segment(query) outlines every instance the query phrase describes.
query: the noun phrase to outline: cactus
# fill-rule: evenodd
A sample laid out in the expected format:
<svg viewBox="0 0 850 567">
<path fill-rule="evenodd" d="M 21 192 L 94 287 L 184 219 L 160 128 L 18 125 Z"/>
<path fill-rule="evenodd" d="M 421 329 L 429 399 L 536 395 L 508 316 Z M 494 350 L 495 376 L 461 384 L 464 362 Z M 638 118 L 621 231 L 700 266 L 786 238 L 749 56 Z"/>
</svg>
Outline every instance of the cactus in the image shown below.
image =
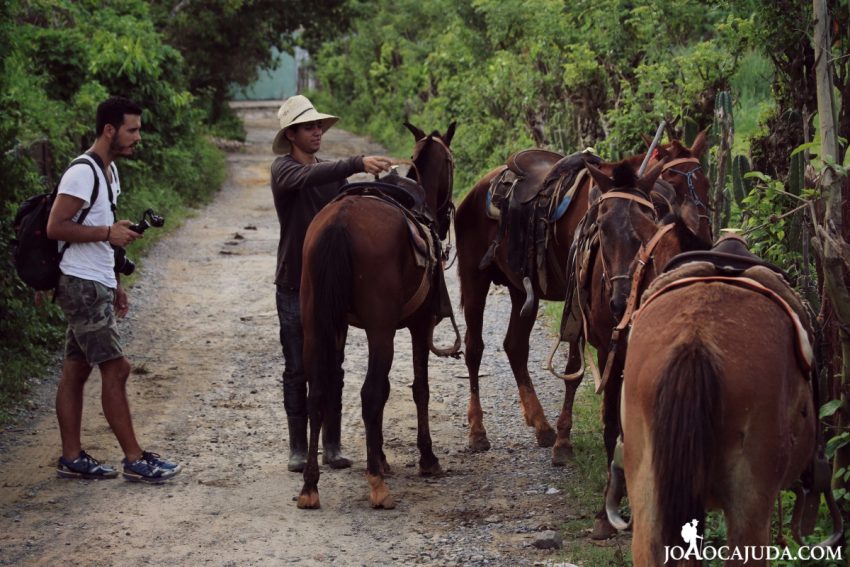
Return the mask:
<svg viewBox="0 0 850 567">
<path fill-rule="evenodd" d="M 732 97 L 728 91 L 719 91 L 716 96 L 715 100 L 714 121 L 712 129 L 712 136 L 717 144 L 716 165 L 712 164 L 712 175 L 713 183 L 711 199 L 714 211 L 712 222 L 713 233 L 718 235 L 720 230 L 730 219 L 731 209 L 727 195 L 727 181 L 729 156 L 734 140 L 734 119 L 732 109 Z"/>
<path fill-rule="evenodd" d="M 787 184 L 786 184 L 788 192 L 799 196 L 801 193 L 804 186 L 804 176 L 806 163 L 805 154 L 804 152 L 799 152 L 791 157 L 790 165 Z"/>
<path fill-rule="evenodd" d="M 742 206 L 743 200 L 748 194 L 752 186 L 749 180 L 744 177 L 751 170 L 749 161 L 744 155 L 736 155 L 732 162 L 732 196 L 740 210 Z"/>
<path fill-rule="evenodd" d="M 682 140 L 685 145 L 689 147 L 692 145 L 699 131 L 699 125 L 691 116 L 683 116 L 682 133 Z"/>
<path fill-rule="evenodd" d="M 721 91 L 716 94 L 715 101 L 714 120 L 712 130 L 713 142 L 716 144 L 721 144 L 725 136 L 734 130 L 734 122 L 732 106 L 732 97 L 728 91 Z"/>
</svg>

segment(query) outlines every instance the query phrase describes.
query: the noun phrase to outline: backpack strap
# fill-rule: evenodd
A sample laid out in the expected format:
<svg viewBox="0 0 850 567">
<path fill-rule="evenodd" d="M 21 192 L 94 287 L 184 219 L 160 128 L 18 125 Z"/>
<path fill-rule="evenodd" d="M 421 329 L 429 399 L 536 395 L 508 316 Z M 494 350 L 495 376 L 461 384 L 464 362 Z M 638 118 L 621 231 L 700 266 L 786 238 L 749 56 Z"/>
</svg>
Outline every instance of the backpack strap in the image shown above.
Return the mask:
<svg viewBox="0 0 850 567">
<path fill-rule="evenodd" d="M 86 155 L 90 157 L 98 166 L 102 172 L 107 184 L 107 188 L 109 204 L 113 215 L 113 221 L 117 221 L 116 212 L 116 206 L 114 196 L 106 169 L 100 157 L 95 153 L 87 150 Z M 117 179 L 117 170 L 114 163 L 110 163 L 110 168 L 113 173 L 113 178 Z M 91 165 L 90 161 L 88 165 Z"/>
<path fill-rule="evenodd" d="M 71 162 L 64 172 L 62 177 L 74 166 L 80 164 L 86 164 L 91 168 L 94 175 L 94 184 L 91 196 L 89 200 L 89 207 L 82 210 L 79 217 L 76 222 L 82 224 L 94 205 L 99 193 L 99 178 L 94 166 L 90 160 L 83 158 L 77 158 Z M 58 189 L 61 182 L 61 177 L 59 182 L 55 187 L 52 195 L 51 202 L 55 201 L 58 194 Z M 66 241 L 60 251 L 60 259 L 71 243 Z M 114 214 L 114 204 L 113 206 L 113 216 Z M 110 198 L 110 202 L 113 200 Z M 111 197 L 111 189 L 110 196 Z"/>
</svg>

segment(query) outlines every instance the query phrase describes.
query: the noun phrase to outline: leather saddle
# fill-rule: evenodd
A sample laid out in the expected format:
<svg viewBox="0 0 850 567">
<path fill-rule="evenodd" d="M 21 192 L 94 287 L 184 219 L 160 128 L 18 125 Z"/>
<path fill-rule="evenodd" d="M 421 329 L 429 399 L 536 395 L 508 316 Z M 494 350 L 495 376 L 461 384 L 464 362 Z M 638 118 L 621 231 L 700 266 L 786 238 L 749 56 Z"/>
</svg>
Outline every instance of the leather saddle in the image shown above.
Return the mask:
<svg viewBox="0 0 850 567">
<path fill-rule="evenodd" d="M 511 155 L 506 162 L 508 169 L 517 175 L 518 179 L 513 191 L 513 199 L 523 204 L 529 202 L 544 188 L 544 182 L 555 164 L 564 157 L 556 152 L 536 148 L 519 151 Z"/>
<path fill-rule="evenodd" d="M 347 195 L 368 193 L 385 195 L 403 207 L 415 213 L 419 213 L 427 210 L 425 203 L 425 190 L 414 180 L 392 172 L 378 180 L 370 181 L 349 183 L 340 188 L 339 195 Z"/>
<path fill-rule="evenodd" d="M 769 269 L 784 278 L 789 283 L 790 279 L 786 272 L 777 266 L 764 260 L 750 252 L 745 240 L 737 235 L 727 235 L 719 240 L 709 251 L 691 251 L 682 253 L 676 256 L 664 267 L 663 272 L 670 272 L 688 262 L 707 262 L 713 264 L 717 272 L 726 275 L 738 275 L 752 267 L 761 266 Z"/>
</svg>

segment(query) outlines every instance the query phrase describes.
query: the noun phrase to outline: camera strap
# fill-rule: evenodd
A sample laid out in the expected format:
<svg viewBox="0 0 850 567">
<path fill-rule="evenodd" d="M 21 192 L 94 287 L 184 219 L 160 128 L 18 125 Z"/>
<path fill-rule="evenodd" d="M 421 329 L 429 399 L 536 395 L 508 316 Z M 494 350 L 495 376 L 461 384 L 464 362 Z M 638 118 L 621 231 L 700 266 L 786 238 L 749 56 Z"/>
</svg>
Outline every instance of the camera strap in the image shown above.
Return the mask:
<svg viewBox="0 0 850 567">
<path fill-rule="evenodd" d="M 113 216 L 113 223 L 117 221 L 116 211 L 117 209 L 111 185 L 104 164 L 99 155 L 98 155 L 92 151 L 88 151 L 84 153 L 91 158 L 99 167 L 103 175 L 106 182 L 109 203 Z M 117 170 L 113 162 L 110 166 L 113 173 L 113 179 L 117 179 Z"/>
</svg>

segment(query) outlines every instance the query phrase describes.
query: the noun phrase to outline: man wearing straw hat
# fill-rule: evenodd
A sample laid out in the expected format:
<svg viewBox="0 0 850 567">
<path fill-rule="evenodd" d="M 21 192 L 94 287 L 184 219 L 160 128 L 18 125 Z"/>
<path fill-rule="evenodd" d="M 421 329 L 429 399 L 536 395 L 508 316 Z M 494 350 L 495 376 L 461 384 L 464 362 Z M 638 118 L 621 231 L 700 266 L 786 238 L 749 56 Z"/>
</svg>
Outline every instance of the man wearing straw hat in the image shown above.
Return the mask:
<svg viewBox="0 0 850 567">
<path fill-rule="evenodd" d="M 382 156 L 356 156 L 334 161 L 318 159 L 316 155 L 320 148 L 323 133 L 338 121 L 337 117 L 317 112 L 305 96 L 297 95 L 285 100 L 278 112 L 280 128 L 273 142 L 273 152 L 278 155 L 271 167 L 271 186 L 276 210 L 281 227 L 275 280 L 277 309 L 280 323 L 280 336 L 285 364 L 283 379 L 284 404 L 288 420 L 290 452 L 288 470 L 302 473 L 306 462 L 307 442 L 307 388 L 302 359 L 303 334 L 301 325 L 299 292 L 302 262 L 302 249 L 308 225 L 319 210 L 336 196 L 347 177 L 359 172 L 377 174 L 389 168 L 392 159 Z M 341 416 L 342 402 L 340 398 L 333 413 L 323 419 L 323 462 L 334 468 L 347 468 L 352 464 L 341 452 Z"/>
</svg>

